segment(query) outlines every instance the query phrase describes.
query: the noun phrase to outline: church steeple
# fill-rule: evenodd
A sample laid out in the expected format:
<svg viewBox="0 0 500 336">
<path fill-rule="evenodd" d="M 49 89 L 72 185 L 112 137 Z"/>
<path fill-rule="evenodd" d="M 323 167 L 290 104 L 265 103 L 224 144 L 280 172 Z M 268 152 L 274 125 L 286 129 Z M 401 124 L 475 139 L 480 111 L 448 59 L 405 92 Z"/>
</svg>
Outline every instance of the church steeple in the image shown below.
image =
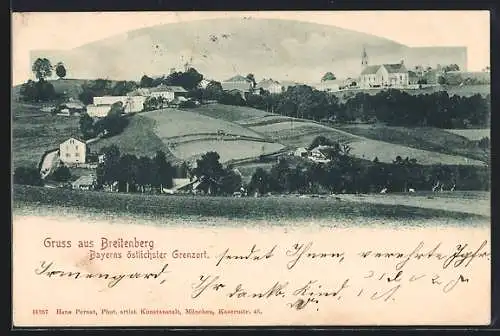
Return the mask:
<svg viewBox="0 0 500 336">
<path fill-rule="evenodd" d="M 365 46 L 363 46 L 363 50 L 361 58 L 361 63 L 362 69 L 365 69 L 368 65 L 368 57 Z"/>
</svg>

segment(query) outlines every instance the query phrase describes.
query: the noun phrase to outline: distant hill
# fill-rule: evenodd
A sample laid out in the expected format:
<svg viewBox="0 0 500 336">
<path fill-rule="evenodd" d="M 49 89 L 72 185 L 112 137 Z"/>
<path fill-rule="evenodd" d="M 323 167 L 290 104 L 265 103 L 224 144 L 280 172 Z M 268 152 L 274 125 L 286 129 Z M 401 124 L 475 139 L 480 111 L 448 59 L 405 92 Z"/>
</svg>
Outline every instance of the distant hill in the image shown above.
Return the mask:
<svg viewBox="0 0 500 336">
<path fill-rule="evenodd" d="M 303 22 L 272 19 L 214 19 L 170 24 L 144 28 L 81 46 L 72 50 L 43 50 L 32 52 L 32 61 L 38 57 L 47 57 L 53 62 L 64 62 L 71 76 L 79 78 L 106 78 L 120 80 L 138 80 L 143 74 L 156 75 L 168 73 L 172 67 L 180 69 L 187 60 L 197 69 L 207 77 L 221 81 L 238 74 L 254 73 L 257 80 L 264 78 L 310 82 L 317 82 L 325 72 L 332 71 L 339 77 L 354 76 L 360 73 L 360 56 L 364 45 L 371 64 L 404 61 L 409 66 L 416 64 L 429 65 L 457 63 L 462 70 L 466 68 L 467 58 L 466 47 L 442 47 L 412 48 L 384 38 L 331 26 Z"/>
</svg>

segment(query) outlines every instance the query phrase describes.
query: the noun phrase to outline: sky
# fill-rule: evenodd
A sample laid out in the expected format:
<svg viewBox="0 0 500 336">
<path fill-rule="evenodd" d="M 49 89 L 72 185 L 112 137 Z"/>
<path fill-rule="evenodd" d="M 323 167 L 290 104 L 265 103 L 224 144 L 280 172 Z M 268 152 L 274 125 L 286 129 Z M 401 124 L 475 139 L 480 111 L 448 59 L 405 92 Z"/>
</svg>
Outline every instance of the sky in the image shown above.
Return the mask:
<svg viewBox="0 0 500 336">
<path fill-rule="evenodd" d="M 412 47 L 423 46 L 466 46 L 468 51 L 468 71 L 479 71 L 490 64 L 490 23 L 488 11 L 323 11 L 292 12 L 261 11 L 257 12 L 118 12 L 56 13 L 12 13 L 12 55 L 13 61 L 12 78 L 14 86 L 31 78 L 30 51 L 35 50 L 62 49 L 72 49 L 88 43 L 137 29 L 163 24 L 204 19 L 239 17 L 266 18 L 279 18 L 330 25 L 383 37 Z"/>
</svg>

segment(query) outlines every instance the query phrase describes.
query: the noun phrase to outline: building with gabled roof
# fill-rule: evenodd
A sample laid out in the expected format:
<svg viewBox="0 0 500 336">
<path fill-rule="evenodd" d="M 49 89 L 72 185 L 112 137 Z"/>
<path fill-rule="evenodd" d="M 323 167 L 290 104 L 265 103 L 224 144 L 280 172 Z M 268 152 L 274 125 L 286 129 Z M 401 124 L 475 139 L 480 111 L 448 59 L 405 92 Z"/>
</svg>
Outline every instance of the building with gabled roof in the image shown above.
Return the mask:
<svg viewBox="0 0 500 336">
<path fill-rule="evenodd" d="M 364 88 L 377 87 L 406 87 L 409 83 L 409 74 L 403 60 L 399 63 L 390 64 L 368 65 L 368 56 L 365 49 L 363 49 L 362 58 L 362 70 L 360 76 L 359 85 Z"/>
<path fill-rule="evenodd" d="M 403 60 L 401 63 L 395 64 L 389 64 L 373 65 L 365 67 L 361 73 L 360 80 L 360 86 L 365 88 L 372 87 L 403 87 L 408 85 L 409 81 L 409 76 L 408 71 L 404 65 Z"/>
<path fill-rule="evenodd" d="M 262 89 L 272 94 L 276 94 L 284 92 L 283 91 L 283 87 L 281 83 L 275 80 L 271 79 L 263 79 L 256 85 L 254 91 L 259 94 L 261 88 Z"/>
<path fill-rule="evenodd" d="M 84 163 L 86 162 L 86 154 L 87 152 L 86 141 L 77 137 L 72 137 L 60 144 L 59 148 L 59 152 L 60 160 L 64 163 L 70 165 Z"/>
<path fill-rule="evenodd" d="M 243 76 L 239 75 L 237 75 L 230 78 L 225 81 L 221 82 L 222 89 L 225 91 L 237 90 L 243 93 L 247 93 L 251 91 L 252 91 L 253 86 L 253 82 L 247 78 Z"/>
</svg>

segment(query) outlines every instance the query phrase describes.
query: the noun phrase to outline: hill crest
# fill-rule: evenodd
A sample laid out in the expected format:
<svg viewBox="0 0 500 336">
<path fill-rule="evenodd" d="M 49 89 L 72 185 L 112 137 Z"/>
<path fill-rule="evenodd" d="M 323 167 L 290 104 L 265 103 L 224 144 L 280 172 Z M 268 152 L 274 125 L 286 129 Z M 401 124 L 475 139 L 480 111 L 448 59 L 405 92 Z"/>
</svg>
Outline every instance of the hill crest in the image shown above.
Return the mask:
<svg viewBox="0 0 500 336">
<path fill-rule="evenodd" d="M 71 50 L 52 50 L 36 51 L 32 53 L 32 60 L 42 56 L 57 62 L 62 61 L 66 64 L 71 76 L 79 78 L 101 78 L 138 80 L 143 74 L 156 75 L 168 73 L 171 68 L 180 69 L 187 61 L 206 76 L 220 81 L 238 74 L 254 73 L 257 79 L 266 78 L 312 82 L 318 81 L 325 72 L 332 71 L 339 77 L 354 76 L 360 73 L 360 55 L 364 45 L 369 55 L 370 63 L 393 63 L 405 59 L 405 64 L 418 63 L 420 58 L 426 63 L 458 63 L 463 69 L 466 64 L 466 48 L 453 48 L 439 47 L 435 53 L 433 47 L 427 48 L 423 57 L 421 48 L 412 48 L 384 38 L 333 26 L 297 21 L 273 19 L 240 19 L 226 18 L 174 23 L 143 28 L 87 44 Z"/>
</svg>

